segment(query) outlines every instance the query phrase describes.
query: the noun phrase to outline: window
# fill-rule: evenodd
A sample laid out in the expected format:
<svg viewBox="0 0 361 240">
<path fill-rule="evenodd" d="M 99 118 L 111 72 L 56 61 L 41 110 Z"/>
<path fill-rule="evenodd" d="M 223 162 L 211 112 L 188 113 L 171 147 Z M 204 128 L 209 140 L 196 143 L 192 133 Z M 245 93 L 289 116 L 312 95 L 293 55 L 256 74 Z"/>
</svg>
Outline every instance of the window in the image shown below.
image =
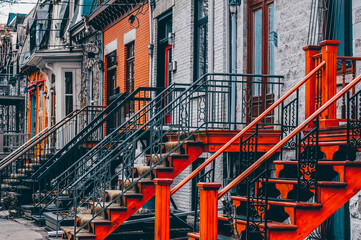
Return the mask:
<svg viewBox="0 0 361 240">
<path fill-rule="evenodd" d="M 66 115 L 67 115 L 73 111 L 73 73 L 71 72 L 65 72 L 65 111 Z"/>
<path fill-rule="evenodd" d="M 127 45 L 126 46 L 126 71 L 126 89 L 127 95 L 131 94 L 134 90 L 134 55 L 135 51 L 134 46 L 134 42 L 131 43 Z M 130 102 L 129 104 L 129 108 L 127 111 L 128 114 L 133 113 L 134 113 L 134 102 Z"/>
<path fill-rule="evenodd" d="M 134 91 L 134 50 L 134 41 L 126 46 L 127 57 L 126 62 L 126 91 L 128 95 Z"/>
<path fill-rule="evenodd" d="M 195 40 L 196 47 L 195 45 L 196 53 L 196 78 L 200 77 L 204 74 L 208 72 L 208 0 L 198 0 L 196 4 L 196 18 L 197 26 L 195 30 L 196 30 L 196 42 Z"/>
</svg>

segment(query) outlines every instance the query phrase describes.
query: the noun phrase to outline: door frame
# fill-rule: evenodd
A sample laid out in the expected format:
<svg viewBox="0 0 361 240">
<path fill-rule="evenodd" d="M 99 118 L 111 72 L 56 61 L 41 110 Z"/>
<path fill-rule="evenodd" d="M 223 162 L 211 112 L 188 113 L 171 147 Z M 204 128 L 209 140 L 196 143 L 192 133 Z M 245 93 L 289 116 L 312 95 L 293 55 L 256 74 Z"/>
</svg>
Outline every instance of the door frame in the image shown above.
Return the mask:
<svg viewBox="0 0 361 240">
<path fill-rule="evenodd" d="M 262 13 L 262 59 L 261 74 L 268 74 L 270 65 L 269 60 L 269 5 L 275 2 L 272 0 L 248 0 L 247 3 L 247 59 L 246 72 L 253 75 L 254 61 L 254 11 L 261 9 Z M 251 94 L 247 94 L 246 98 L 252 98 L 247 100 L 247 102 L 253 101 L 254 98 L 257 99 L 258 108 L 261 108 L 261 111 L 267 107 L 267 102 L 269 97 L 267 96 L 269 92 L 268 85 L 264 84 L 261 85 L 261 91 L 259 96 L 253 96 L 253 88 L 252 84 L 248 84 L 248 91 L 251 91 Z M 251 102 L 252 105 L 250 111 L 252 112 L 249 114 L 247 113 L 248 118 L 247 121 L 251 121 L 253 117 L 253 102 Z M 262 78 L 262 83 L 267 82 L 267 78 Z M 249 83 L 253 78 L 248 77 Z M 248 117 L 251 116 L 251 118 Z"/>
</svg>

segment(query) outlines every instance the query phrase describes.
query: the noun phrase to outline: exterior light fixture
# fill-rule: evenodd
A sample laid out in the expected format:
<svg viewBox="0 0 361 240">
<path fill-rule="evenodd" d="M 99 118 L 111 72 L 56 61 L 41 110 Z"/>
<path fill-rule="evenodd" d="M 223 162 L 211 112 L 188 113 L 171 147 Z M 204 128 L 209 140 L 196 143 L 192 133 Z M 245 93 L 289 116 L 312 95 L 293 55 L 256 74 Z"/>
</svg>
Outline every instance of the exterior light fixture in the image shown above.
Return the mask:
<svg viewBox="0 0 361 240">
<path fill-rule="evenodd" d="M 229 4 L 230 12 L 231 14 L 235 14 L 237 12 L 237 8 L 238 4 L 236 0 L 231 0 L 231 2 Z"/>
<path fill-rule="evenodd" d="M 47 96 L 48 94 L 45 90 L 43 93 L 44 98 L 47 99 Z"/>
<path fill-rule="evenodd" d="M 175 42 L 175 33 L 169 32 L 168 35 L 168 45 L 173 45 Z"/>
<path fill-rule="evenodd" d="M 53 96 L 54 94 L 54 88 L 52 86 L 50 89 L 50 92 Z"/>
</svg>

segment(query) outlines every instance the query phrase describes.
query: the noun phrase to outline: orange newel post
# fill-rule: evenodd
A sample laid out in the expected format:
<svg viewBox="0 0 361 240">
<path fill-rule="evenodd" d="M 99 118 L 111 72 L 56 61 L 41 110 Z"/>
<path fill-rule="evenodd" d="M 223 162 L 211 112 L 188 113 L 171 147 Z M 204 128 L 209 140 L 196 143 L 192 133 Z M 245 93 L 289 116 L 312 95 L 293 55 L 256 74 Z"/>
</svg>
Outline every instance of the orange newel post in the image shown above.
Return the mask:
<svg viewBox="0 0 361 240">
<path fill-rule="evenodd" d="M 153 181 L 155 184 L 155 235 L 154 240 L 169 240 L 170 218 L 170 186 L 174 180 L 170 179 L 160 178 L 155 178 Z"/>
<path fill-rule="evenodd" d="M 307 119 L 316 109 L 316 76 L 312 76 L 305 84 L 305 119 Z M 305 75 L 309 74 L 316 66 L 315 60 L 312 58 L 316 55 L 320 53 L 321 47 L 319 46 L 310 45 L 303 48 L 305 52 Z"/>
<path fill-rule="evenodd" d="M 217 226 L 218 220 L 217 206 L 218 200 L 218 190 L 222 184 L 216 183 L 205 182 L 203 183 L 198 183 L 197 185 L 200 190 L 200 240 L 216 240 L 217 238 L 218 224 Z"/>
<path fill-rule="evenodd" d="M 322 73 L 322 105 L 332 98 L 337 92 L 337 47 L 341 42 L 334 40 L 327 40 L 320 43 L 320 45 L 322 48 L 322 60 L 326 62 L 326 66 Z M 323 126 L 337 126 L 339 121 L 336 118 L 336 105 L 334 102 L 321 116 L 321 120 L 320 125 Z"/>
</svg>

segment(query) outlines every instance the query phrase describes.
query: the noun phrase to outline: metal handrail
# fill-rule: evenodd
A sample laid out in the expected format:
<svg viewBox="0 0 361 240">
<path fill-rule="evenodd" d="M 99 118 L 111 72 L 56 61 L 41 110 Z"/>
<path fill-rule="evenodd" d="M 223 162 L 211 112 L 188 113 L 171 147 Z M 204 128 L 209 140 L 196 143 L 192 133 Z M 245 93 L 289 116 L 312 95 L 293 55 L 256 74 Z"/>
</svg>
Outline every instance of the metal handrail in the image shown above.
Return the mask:
<svg viewBox="0 0 361 240">
<path fill-rule="evenodd" d="M 69 186 L 66 186 L 62 189 L 57 189 L 56 184 L 64 182 L 66 180 L 65 176 L 69 176 L 78 170 L 79 166 L 76 169 L 75 167 L 87 157 L 92 154 L 97 152 L 100 148 L 100 151 L 104 145 L 108 144 L 110 139 L 118 132 L 118 128 L 109 134 L 103 139 L 94 147 L 71 165 L 68 169 L 52 180 L 52 185 L 55 186 L 52 190 L 48 192 L 48 194 L 41 199 L 37 205 L 38 206 L 46 199 L 51 196 L 51 193 L 55 191 L 59 191 L 63 192 Z M 84 139 L 90 134 L 97 128 L 103 126 L 103 125 L 109 117 L 123 106 L 130 102 L 132 100 L 136 99 L 137 94 L 143 91 L 156 91 L 161 90 L 164 88 L 152 87 L 140 87 L 137 89 L 127 97 L 123 100 L 122 100 L 118 106 L 111 108 L 110 112 L 106 110 L 90 123 L 89 126 L 93 129 L 88 132 L 83 136 L 81 138 L 77 143 L 73 145 L 71 149 L 76 148 L 82 141 Z M 42 206 L 43 209 L 49 205 L 57 197 L 53 197 L 45 206 Z M 68 156 L 65 154 L 60 157 L 62 158 Z M 39 178 L 47 172 L 45 172 L 37 178 Z M 121 99 L 118 99 L 113 102 L 116 102 Z M 107 115 L 104 117 L 105 113 Z M 47 170 L 52 170 L 48 168 Z"/>
<path fill-rule="evenodd" d="M 216 152 L 196 169 L 184 179 L 175 187 L 171 191 L 171 196 L 176 192 L 188 182 L 196 176 L 207 166 L 212 162 L 219 156 L 230 146 L 237 140 L 241 137 L 245 135 L 249 130 L 253 128 L 259 123 L 267 116 L 278 106 L 283 102 L 306 82 L 323 67 L 327 64 L 324 60 L 308 74 L 297 84 L 290 90 L 268 108 L 260 115 L 249 124 Z"/>
<path fill-rule="evenodd" d="M 171 112 L 186 99 L 188 99 L 191 94 L 197 92 L 205 92 L 204 87 L 207 81 L 213 81 L 212 79 L 206 80 L 204 79 L 208 76 L 216 75 L 218 74 L 206 74 L 203 76 L 188 87 L 175 99 L 174 99 L 164 107 L 162 109 L 158 110 L 156 114 L 140 127 L 138 128 L 126 138 L 123 142 L 125 143 L 134 142 L 133 138 L 138 136 L 138 134 L 142 134 L 140 131 L 144 129 L 153 129 L 151 124 L 157 122 L 157 119 L 161 119 L 168 114 L 173 113 Z M 117 153 L 115 157 L 111 152 L 105 156 L 84 174 L 74 182 L 70 189 L 77 191 L 82 189 L 86 189 L 87 179 L 86 177 L 94 177 L 100 174 L 105 173 L 109 163 L 113 161 L 116 157 L 126 151 L 127 151 L 127 146 L 123 146 L 123 144 L 121 144 L 112 150 Z M 160 158 L 159 162 L 150 166 L 152 167 L 136 180 L 135 180 L 118 196 L 111 201 L 106 203 L 104 207 L 98 213 L 94 214 L 93 218 L 86 223 L 81 227 L 75 231 L 77 233 L 92 221 L 96 217 L 106 210 L 110 205 L 114 203 L 122 197 L 125 193 L 139 182 L 139 178 L 140 179 L 147 175 L 151 172 L 153 168 L 159 165 L 181 146 L 194 134 L 194 132 L 189 134 L 184 140 L 180 140 L 177 146 Z M 203 127 L 207 125 L 206 122 L 197 127 L 196 131 Z M 82 203 L 87 202 L 91 197 L 91 196 L 87 199 L 82 199 Z M 119 172 L 110 177 L 112 178 L 118 176 Z M 233 74 L 221 74 L 226 76 L 230 76 Z M 251 74 L 247 74 L 248 77 L 255 76 Z M 135 159 L 143 153 L 136 153 L 139 155 L 134 158 Z M 165 130 L 166 134 L 172 130 Z M 270 78 L 275 77 L 274 75 L 269 75 Z M 239 76 L 246 76 L 243 74 L 239 74 Z M 79 206 L 74 207 L 75 211 Z M 260 84 L 265 84 L 260 82 L 256 82 Z M 178 99 L 181 99 L 178 103 Z M 160 137 L 164 136 L 164 133 Z M 143 149 L 143 152 L 147 151 Z M 184 99 L 181 97 L 185 97 Z"/>
<path fill-rule="evenodd" d="M 42 136 L 47 130 L 48 132 L 48 127 L 47 127 L 33 137 L 29 140 L 19 147 L 14 151 L 10 153 L 10 154 L 0 161 L 0 165 L 1 165 L 5 162 L 6 162 L 10 159 L 14 157 L 14 155 L 18 154 L 19 152 L 23 151 L 23 149 L 34 141 L 38 138 Z"/>
<path fill-rule="evenodd" d="M 23 145 L 27 145 L 24 149 L 16 154 L 15 156 L 10 159 L 7 159 L 7 162 L 0 166 L 0 171 L 2 170 L 18 159 L 18 158 L 42 141 L 47 137 L 53 133 L 58 129 L 78 115 L 82 112 L 87 110 L 86 109 L 90 106 L 86 106 L 79 110 L 75 110 L 69 114 L 59 122 L 52 126 L 51 128 L 44 132 L 44 134 L 38 134 L 40 135 L 39 137 L 35 139 L 36 140 L 28 145 L 27 144 L 30 140 L 26 143 Z M 43 132 L 44 131 L 40 132 L 43 133 Z"/>
<path fill-rule="evenodd" d="M 237 177 L 232 181 L 218 193 L 218 198 L 220 198 L 230 191 L 233 188 L 241 182 L 262 165 L 266 161 L 272 157 L 276 151 L 277 151 L 283 146 L 291 139 L 302 130 L 329 107 L 333 104 L 358 83 L 361 81 L 361 75 L 353 80 L 345 87 L 341 91 L 336 94 L 324 104 L 289 134 L 287 136 L 274 146 L 254 163 L 245 171 L 243 172 Z"/>
<path fill-rule="evenodd" d="M 94 124 L 102 118 L 111 111 L 113 110 L 116 105 L 119 101 L 121 99 L 126 95 L 126 93 L 122 93 L 124 94 L 121 94 L 108 106 L 93 120 L 84 128 L 70 141 L 44 164 L 32 175 L 32 179 L 36 179 L 41 180 L 52 168 L 48 166 L 53 163 L 55 160 L 59 161 L 67 156 L 70 152 L 71 151 L 80 144 L 82 140 L 86 139 L 92 132 L 93 131 L 90 131 L 78 141 L 74 144 L 74 141 L 78 138 L 82 136 L 85 132 L 92 128 Z M 72 145 L 72 149 L 68 149 L 71 145 Z"/>
</svg>

